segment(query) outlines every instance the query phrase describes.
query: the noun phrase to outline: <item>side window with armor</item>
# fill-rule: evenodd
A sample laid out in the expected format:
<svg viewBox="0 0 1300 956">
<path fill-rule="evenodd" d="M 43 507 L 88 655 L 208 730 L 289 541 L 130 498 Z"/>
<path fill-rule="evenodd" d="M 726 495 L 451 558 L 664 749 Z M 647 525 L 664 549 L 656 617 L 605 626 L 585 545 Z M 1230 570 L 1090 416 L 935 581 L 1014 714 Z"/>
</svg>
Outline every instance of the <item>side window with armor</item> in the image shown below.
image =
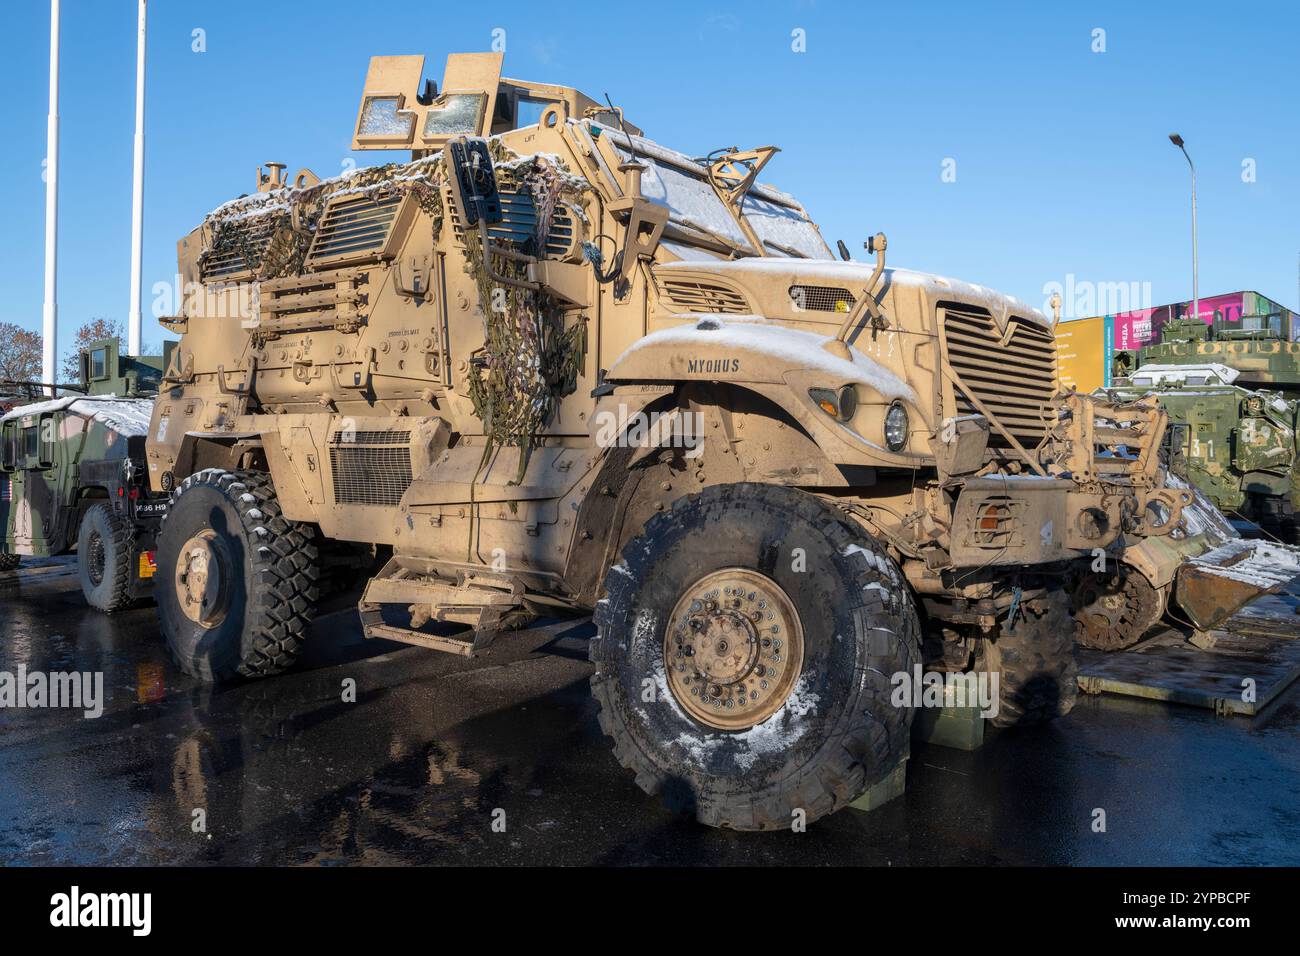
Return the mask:
<svg viewBox="0 0 1300 956">
<path fill-rule="evenodd" d="M 59 420 L 53 414 L 41 414 L 32 425 L 24 427 L 22 433 L 22 457 L 21 468 L 28 470 L 39 470 L 54 467 L 54 448 L 59 426 Z"/>
<path fill-rule="evenodd" d="M 18 422 L 11 421 L 4 423 L 0 433 L 0 471 L 7 473 L 13 472 L 18 467 Z"/>
</svg>

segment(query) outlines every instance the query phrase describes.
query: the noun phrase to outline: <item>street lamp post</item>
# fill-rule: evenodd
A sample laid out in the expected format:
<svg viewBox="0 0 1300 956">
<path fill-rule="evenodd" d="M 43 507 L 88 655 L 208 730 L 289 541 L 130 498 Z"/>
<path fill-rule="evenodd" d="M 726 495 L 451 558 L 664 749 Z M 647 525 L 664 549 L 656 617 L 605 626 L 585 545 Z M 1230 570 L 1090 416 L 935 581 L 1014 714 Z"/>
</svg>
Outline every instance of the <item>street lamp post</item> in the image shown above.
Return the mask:
<svg viewBox="0 0 1300 956">
<path fill-rule="evenodd" d="M 1195 168 L 1190 157 L 1187 152 L 1182 138 L 1177 132 L 1169 135 L 1170 141 L 1181 150 L 1189 165 L 1191 172 L 1192 241 L 1193 265 L 1193 311 L 1196 318 L 1200 319 L 1198 284 L 1198 254 L 1197 231 L 1196 180 Z"/>
</svg>

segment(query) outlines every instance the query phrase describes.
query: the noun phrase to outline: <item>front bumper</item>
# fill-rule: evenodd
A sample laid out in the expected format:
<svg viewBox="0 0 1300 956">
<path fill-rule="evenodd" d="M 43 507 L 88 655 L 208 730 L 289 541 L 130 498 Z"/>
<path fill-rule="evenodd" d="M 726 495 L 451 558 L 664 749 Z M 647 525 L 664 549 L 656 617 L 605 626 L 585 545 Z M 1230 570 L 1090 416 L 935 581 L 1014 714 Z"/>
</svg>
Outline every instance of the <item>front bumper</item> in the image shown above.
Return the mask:
<svg viewBox="0 0 1300 956">
<path fill-rule="evenodd" d="M 1117 496 L 1089 495 L 1070 480 L 994 476 L 968 480 L 961 487 L 952 522 L 951 556 L 954 567 L 1039 566 L 1094 559 L 1103 551 L 1108 559 L 1134 568 L 1167 597 L 1169 606 L 1200 630 L 1212 630 L 1259 596 L 1279 592 L 1300 574 L 1300 548 L 1240 538 L 1219 511 L 1200 493 L 1192 489 L 1191 498 L 1165 533 L 1132 534 L 1121 531 Z M 1188 486 L 1172 478 L 1167 485 L 1174 494 Z M 1105 533 L 1089 537 L 1083 532 L 1104 527 Z"/>
</svg>

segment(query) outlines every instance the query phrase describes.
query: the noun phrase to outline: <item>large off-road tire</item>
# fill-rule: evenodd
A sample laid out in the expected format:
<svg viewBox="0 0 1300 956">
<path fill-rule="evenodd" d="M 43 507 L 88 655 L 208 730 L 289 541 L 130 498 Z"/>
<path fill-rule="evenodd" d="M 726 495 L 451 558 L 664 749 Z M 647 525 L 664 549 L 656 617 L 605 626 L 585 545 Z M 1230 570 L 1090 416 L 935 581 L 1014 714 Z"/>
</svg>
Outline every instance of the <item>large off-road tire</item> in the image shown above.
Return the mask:
<svg viewBox="0 0 1300 956">
<path fill-rule="evenodd" d="M 99 503 L 87 510 L 80 523 L 77 548 L 79 580 L 84 597 L 91 607 L 105 613 L 112 613 L 128 607 L 134 602 L 131 595 L 133 548 L 133 531 L 128 522 L 114 512 L 109 504 Z"/>
<path fill-rule="evenodd" d="M 1076 642 L 1082 646 L 1103 651 L 1118 651 L 1136 644 L 1159 620 L 1163 612 L 1163 603 L 1159 593 L 1140 572 L 1133 568 L 1120 565 L 1104 573 L 1081 571 L 1074 585 L 1071 598 Z"/>
<path fill-rule="evenodd" d="M 175 490 L 158 536 L 155 593 L 164 634 L 173 657 L 184 672 L 206 682 L 223 681 L 237 676 L 260 677 L 280 673 L 294 663 L 318 601 L 319 564 L 314 529 L 283 518 L 269 474 L 207 469 L 190 476 Z"/>
<path fill-rule="evenodd" d="M 1002 625 L 994 640 L 983 640 L 977 670 L 998 674 L 999 710 L 991 720 L 996 727 L 1026 726 L 1045 722 L 1070 713 L 1078 694 L 1078 667 L 1074 654 L 1074 622 L 1071 617 L 1068 594 L 1062 589 L 1052 589 L 1044 596 L 1022 602 L 1011 626 Z"/>
<path fill-rule="evenodd" d="M 653 517 L 623 549 L 621 561 L 610 569 L 594 616 L 598 631 L 589 651 L 597 670 L 591 680 L 603 731 L 613 739 L 615 756 L 647 793 L 661 793 L 670 807 L 690 811 L 704 824 L 743 830 L 781 829 L 834 812 L 884 778 L 907 753 L 912 710 L 891 704 L 891 678 L 919 661 L 919 625 L 912 597 L 896 564 L 882 547 L 820 498 L 780 486 L 743 483 L 710 488 Z"/>
<path fill-rule="evenodd" d="M 6 552 L 0 552 L 0 572 L 9 571 L 18 568 L 21 561 L 21 556 L 19 555 Z"/>
</svg>

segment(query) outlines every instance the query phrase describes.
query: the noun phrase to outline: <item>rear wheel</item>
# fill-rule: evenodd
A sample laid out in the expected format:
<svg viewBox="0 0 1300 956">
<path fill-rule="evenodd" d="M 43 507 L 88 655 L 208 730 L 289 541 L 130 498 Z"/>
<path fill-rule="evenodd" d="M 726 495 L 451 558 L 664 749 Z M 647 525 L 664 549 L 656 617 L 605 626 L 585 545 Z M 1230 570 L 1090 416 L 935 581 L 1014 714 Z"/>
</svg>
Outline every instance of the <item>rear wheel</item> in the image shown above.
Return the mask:
<svg viewBox="0 0 1300 956">
<path fill-rule="evenodd" d="M 812 821 L 847 804 L 885 777 L 907 753 L 911 708 L 891 703 L 891 678 L 919 661 L 919 627 L 912 599 L 897 566 L 882 547 L 829 505 L 811 495 L 783 487 L 745 483 L 711 488 L 654 517 L 624 549 L 621 562 L 610 569 L 595 616 L 598 632 L 590 647 L 597 670 L 592 679 L 603 731 L 613 739 L 615 755 L 647 793 L 662 793 L 670 806 L 691 811 L 701 823 L 743 830 L 786 829 L 796 820 Z"/>
<path fill-rule="evenodd" d="M 78 534 L 78 565 L 80 584 L 85 597 L 90 606 L 105 613 L 111 613 L 131 606 L 131 562 L 133 557 L 132 530 L 127 521 L 113 511 L 110 505 L 102 503 L 91 506 L 82 519 Z"/>
<path fill-rule="evenodd" d="M 21 556 L 5 552 L 0 552 L 0 572 L 13 570 L 17 568 L 21 561 Z"/>
<path fill-rule="evenodd" d="M 290 667 L 299 653 L 318 598 L 318 552 L 313 528 L 283 518 L 269 475 L 258 472 L 230 472 L 208 468 L 189 477 L 175 490 L 158 537 L 156 595 L 161 622 L 171 653 L 184 672 L 209 683 L 238 676 L 256 677 L 274 675 Z"/>
</svg>

